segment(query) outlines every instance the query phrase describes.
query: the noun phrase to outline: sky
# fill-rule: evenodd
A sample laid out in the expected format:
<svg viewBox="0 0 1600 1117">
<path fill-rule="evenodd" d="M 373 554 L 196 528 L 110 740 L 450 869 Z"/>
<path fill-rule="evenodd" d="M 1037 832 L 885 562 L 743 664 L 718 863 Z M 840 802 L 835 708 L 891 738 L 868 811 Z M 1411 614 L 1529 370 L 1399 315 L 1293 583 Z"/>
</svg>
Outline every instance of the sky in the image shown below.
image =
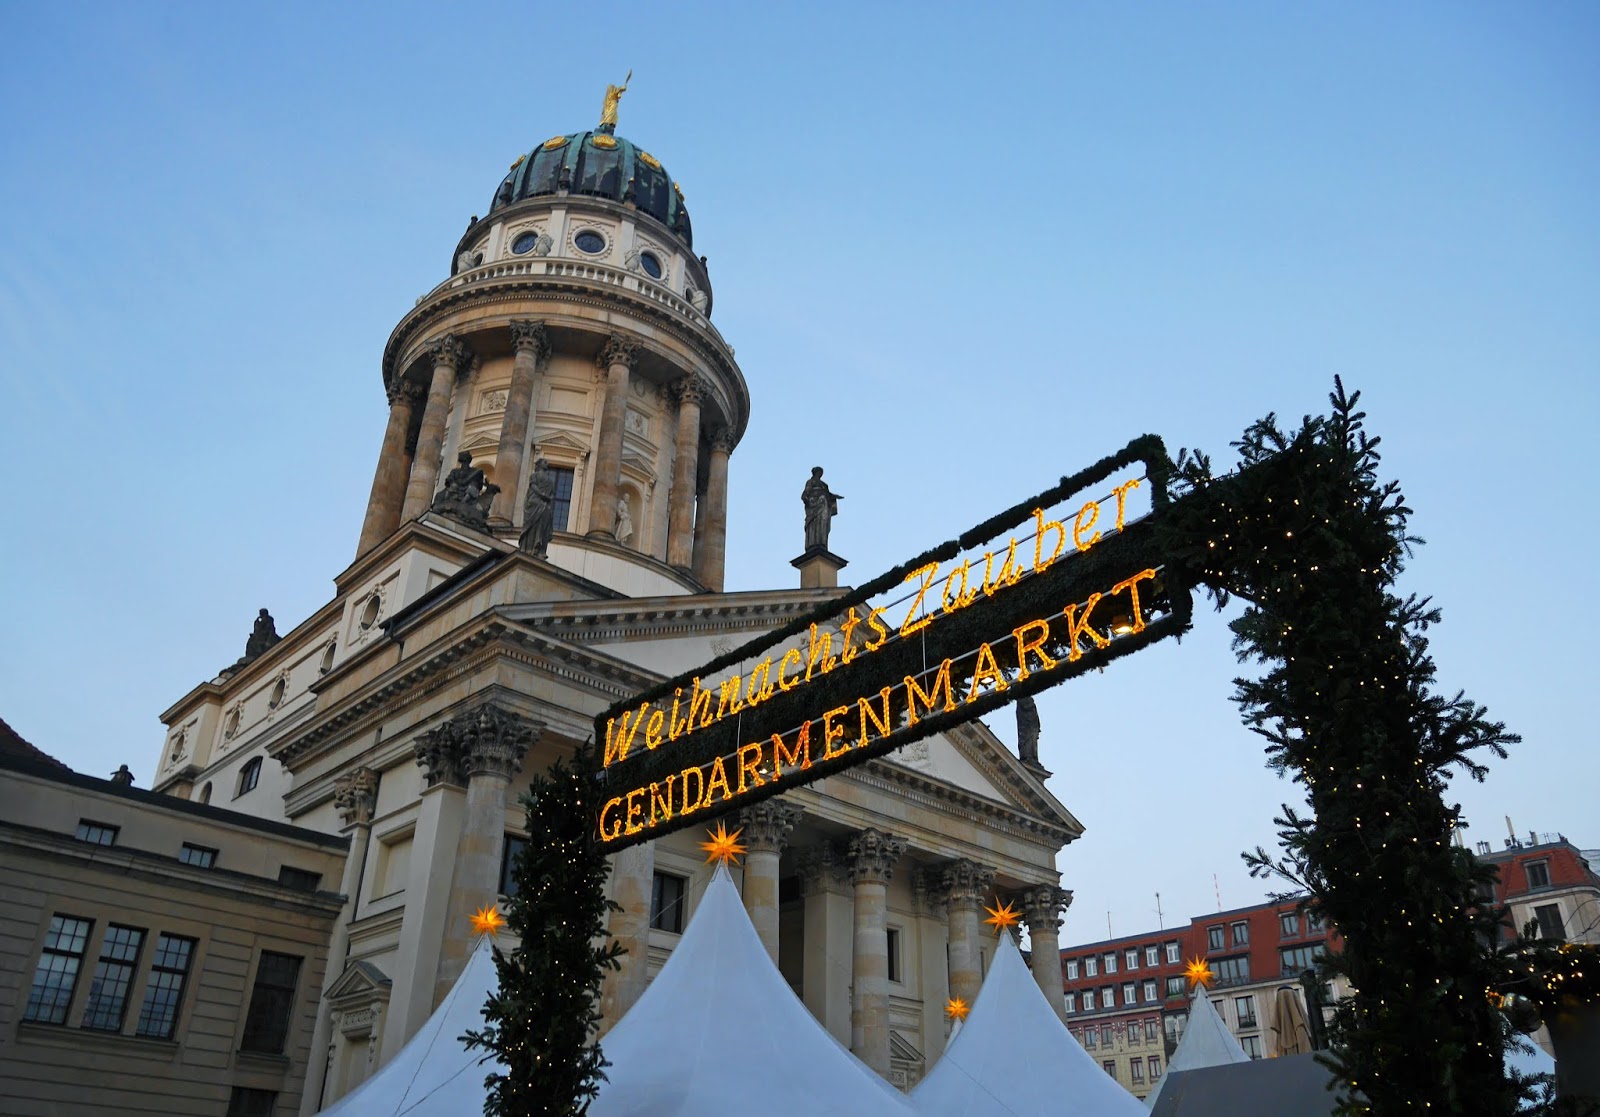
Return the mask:
<svg viewBox="0 0 1600 1117">
<path fill-rule="evenodd" d="M 518 153 L 596 122 L 605 85 L 634 70 L 618 131 L 656 154 L 682 185 L 715 289 L 714 322 L 737 351 L 754 409 L 730 472 L 729 589 L 792 586 L 803 534 L 799 490 L 814 464 L 844 497 L 830 543 L 861 582 L 1149 432 L 1230 461 L 1229 442 L 1258 416 L 1320 411 L 1337 374 L 1361 397 L 1423 539 L 1400 588 L 1432 596 L 1445 614 L 1431 641 L 1443 691 L 1464 690 L 1525 738 L 1481 785 L 1455 781 L 1475 842 L 1537 829 L 1600 847 L 1592 686 L 1594 422 L 1600 369 L 1600 6 L 1423 3 L 541 5 L 0 4 L 0 400 L 0 444 L 12 471 L 0 549 L 0 716 L 35 744 L 91 775 L 128 764 L 147 787 L 162 740 L 159 713 L 241 653 L 257 607 L 268 606 L 285 632 L 326 601 L 354 549 L 387 412 L 378 362 L 390 329 L 448 271 L 455 242 Z M 1048 785 L 1087 828 L 1058 861 L 1074 897 L 1063 944 L 1141 931 L 1263 898 L 1238 854 L 1273 839 L 1272 817 L 1298 790 L 1266 770 L 1259 741 L 1239 725 L 1227 618 L 1202 605 L 1192 632 L 1040 696 Z"/>
</svg>

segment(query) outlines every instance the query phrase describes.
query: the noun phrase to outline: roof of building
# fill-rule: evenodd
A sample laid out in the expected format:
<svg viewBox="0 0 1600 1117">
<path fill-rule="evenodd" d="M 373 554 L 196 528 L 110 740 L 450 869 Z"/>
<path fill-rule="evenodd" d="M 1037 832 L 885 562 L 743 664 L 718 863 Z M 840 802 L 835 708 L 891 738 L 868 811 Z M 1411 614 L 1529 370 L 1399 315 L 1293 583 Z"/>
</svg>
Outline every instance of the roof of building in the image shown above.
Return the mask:
<svg viewBox="0 0 1600 1117">
<path fill-rule="evenodd" d="M 1338 1095 L 1327 1089 L 1332 1074 L 1310 1054 L 1306 1054 L 1181 1070 L 1169 1070 L 1158 1096 L 1152 1096 L 1150 1117 L 1232 1117 L 1237 1114 L 1271 1114 L 1275 1117 L 1329 1117 L 1334 1111 Z"/>
<path fill-rule="evenodd" d="M 658 159 L 625 138 L 615 136 L 610 125 L 601 125 L 594 130 L 551 137 L 517 160 L 497 188 L 489 210 L 490 214 L 529 197 L 555 194 L 561 191 L 631 203 L 661 223 L 692 249 L 692 228 L 682 193 Z"/>
<path fill-rule="evenodd" d="M 1168 1077 L 1163 1079 L 1149 1097 L 1151 1107 L 1164 1093 L 1171 1076 L 1177 1072 L 1252 1061 L 1216 1011 L 1204 986 L 1195 986 L 1188 1021 L 1178 1046 L 1168 1062 Z M 1238 1112 L 1255 1112 L 1248 1109 Z"/>
<path fill-rule="evenodd" d="M 69 766 L 39 749 L 23 738 L 10 725 L 0 718 L 0 759 L 16 760 L 54 767 L 67 772 L 71 771 Z"/>
</svg>

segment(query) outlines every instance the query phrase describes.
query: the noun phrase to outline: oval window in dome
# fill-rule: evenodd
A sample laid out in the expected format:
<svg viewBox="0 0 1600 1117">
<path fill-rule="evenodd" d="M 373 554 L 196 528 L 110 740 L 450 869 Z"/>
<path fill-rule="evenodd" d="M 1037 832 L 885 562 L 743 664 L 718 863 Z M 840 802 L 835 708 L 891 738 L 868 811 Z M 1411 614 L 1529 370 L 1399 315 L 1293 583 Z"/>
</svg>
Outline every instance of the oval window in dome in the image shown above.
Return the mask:
<svg viewBox="0 0 1600 1117">
<path fill-rule="evenodd" d="M 574 244 L 580 251 L 590 254 L 598 254 L 604 251 L 606 247 L 606 241 L 603 235 L 593 230 L 585 230 L 578 233 L 574 239 Z"/>
<path fill-rule="evenodd" d="M 640 264 L 643 270 L 654 279 L 661 279 L 663 275 L 663 268 L 659 259 L 652 252 L 642 252 L 640 258 Z"/>
<path fill-rule="evenodd" d="M 531 251 L 537 243 L 538 235 L 535 231 L 527 231 L 517 236 L 512 243 L 511 250 L 514 254 L 525 254 Z"/>
</svg>

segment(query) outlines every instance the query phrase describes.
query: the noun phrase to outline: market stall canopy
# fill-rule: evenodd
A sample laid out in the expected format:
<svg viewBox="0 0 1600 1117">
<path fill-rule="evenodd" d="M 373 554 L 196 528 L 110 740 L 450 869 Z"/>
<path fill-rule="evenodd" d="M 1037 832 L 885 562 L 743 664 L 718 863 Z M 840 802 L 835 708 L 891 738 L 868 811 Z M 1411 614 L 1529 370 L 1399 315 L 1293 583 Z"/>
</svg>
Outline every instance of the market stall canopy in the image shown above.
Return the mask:
<svg viewBox="0 0 1600 1117">
<path fill-rule="evenodd" d="M 905 1097 L 853 1056 L 816 1022 L 779 973 L 749 920 L 727 870 L 719 866 L 677 948 L 640 999 L 605 1037 L 601 1048 L 612 1065 L 589 1112 L 592 1117 L 744 1117 L 757 1110 L 767 1117 L 910 1117 L 915 1112 Z"/>
<path fill-rule="evenodd" d="M 1202 982 L 1196 985 L 1187 1024 L 1180 1042 L 1168 1063 L 1167 1073 L 1147 1098 L 1147 1102 L 1153 1109 L 1162 1092 L 1174 1073 L 1201 1068 L 1248 1062 L 1250 1058 L 1230 1031 L 1213 1006 Z"/>
<path fill-rule="evenodd" d="M 1013 1117 L 1017 1114 L 1070 1117 L 1146 1117 L 1142 1104 L 1107 1074 L 1070 1034 L 1042 994 L 1008 934 L 1003 932 L 987 977 L 970 1013 L 940 1059 L 911 1095 L 918 1112 L 928 1117 Z"/>
</svg>

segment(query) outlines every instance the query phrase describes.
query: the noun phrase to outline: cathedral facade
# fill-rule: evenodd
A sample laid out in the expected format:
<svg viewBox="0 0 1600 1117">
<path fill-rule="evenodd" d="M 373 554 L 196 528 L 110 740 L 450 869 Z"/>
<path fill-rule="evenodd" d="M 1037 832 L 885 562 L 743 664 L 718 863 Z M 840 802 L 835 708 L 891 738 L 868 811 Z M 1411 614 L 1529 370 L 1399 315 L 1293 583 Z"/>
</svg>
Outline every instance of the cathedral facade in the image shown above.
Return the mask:
<svg viewBox="0 0 1600 1117">
<path fill-rule="evenodd" d="M 313 1113 L 357 1086 L 411 1037 L 461 972 L 471 945 L 467 915 L 502 895 L 524 818 L 517 800 L 529 777 L 592 737 L 594 717 L 606 707 L 784 624 L 837 594 L 835 563 L 809 536 L 799 586 L 725 592 L 728 474 L 750 417 L 751 389 L 711 316 L 713 295 L 681 191 L 655 155 L 615 134 L 615 94 L 595 130 L 551 137 L 517 160 L 450 254 L 449 275 L 398 322 L 382 352 L 389 413 L 356 552 L 327 603 L 280 638 L 265 615 L 245 657 L 168 708 L 156 790 L 349 839 L 325 978 L 298 993 L 318 1007 L 300 1113 Z M 735 875 L 752 921 L 796 994 L 841 1043 L 902 1088 L 916 1083 L 945 1047 L 947 998 L 975 996 L 992 946 L 979 936 L 980 904 L 999 896 L 1019 899 L 1029 926 L 1036 979 L 1059 1011 L 1063 991 L 1056 937 L 1069 894 L 1059 887 L 1055 856 L 1082 828 L 1045 786 L 1046 771 L 1013 755 L 982 722 L 974 722 L 739 812 L 748 858 Z M 629 952 L 603 994 L 607 1022 L 626 1012 L 675 945 L 709 876 L 688 830 L 616 854 L 609 889 L 621 907 L 611 931 Z"/>
</svg>

